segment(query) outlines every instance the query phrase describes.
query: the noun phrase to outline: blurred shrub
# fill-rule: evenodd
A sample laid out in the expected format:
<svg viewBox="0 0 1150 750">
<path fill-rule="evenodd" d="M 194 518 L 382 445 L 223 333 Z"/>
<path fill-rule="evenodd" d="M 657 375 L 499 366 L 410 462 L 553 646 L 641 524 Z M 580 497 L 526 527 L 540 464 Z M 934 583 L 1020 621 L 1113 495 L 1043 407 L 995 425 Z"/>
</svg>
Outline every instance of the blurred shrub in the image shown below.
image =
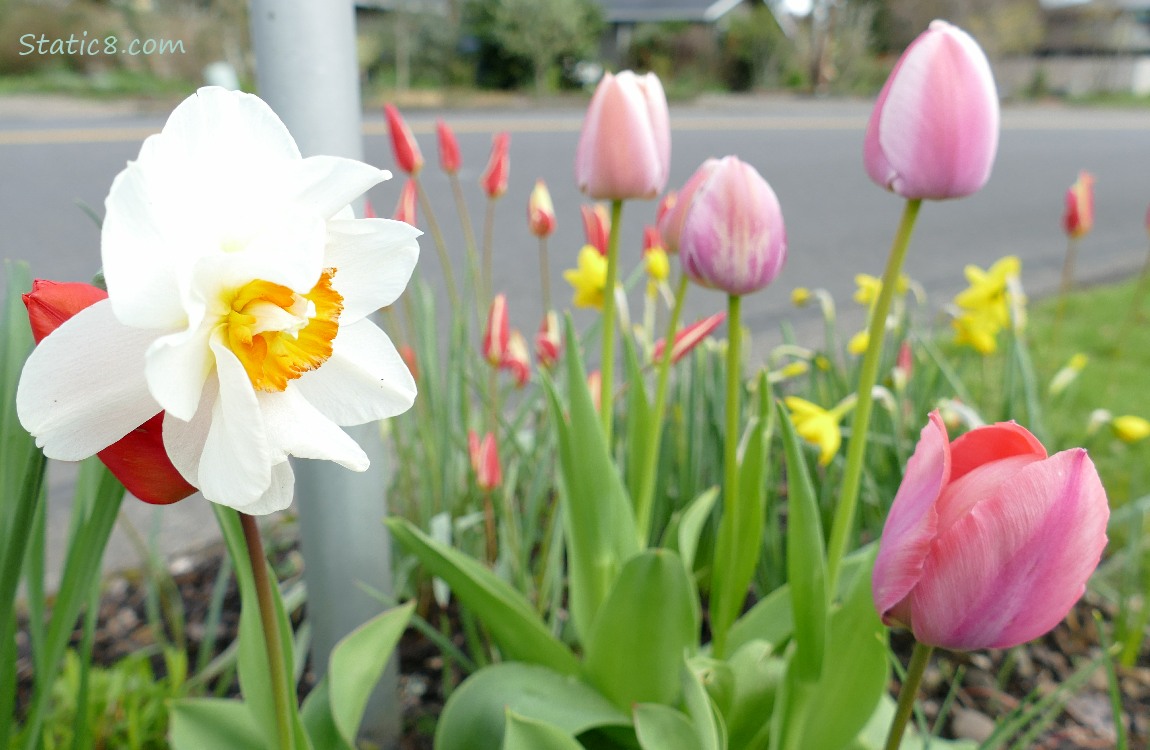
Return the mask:
<svg viewBox="0 0 1150 750">
<path fill-rule="evenodd" d="M 750 13 L 738 15 L 732 19 L 722 36 L 721 45 L 721 68 L 723 81 L 732 91 L 745 91 L 762 87 L 773 88 L 781 86 L 794 79 L 793 73 L 799 71 L 794 45 L 783 33 L 770 9 L 765 6 L 756 6 Z"/>
<path fill-rule="evenodd" d="M 707 27 L 679 22 L 639 24 L 634 29 L 629 48 L 623 52 L 622 68 L 654 72 L 662 79 L 670 98 L 682 98 L 719 85 L 719 57 L 713 29 Z"/>
</svg>

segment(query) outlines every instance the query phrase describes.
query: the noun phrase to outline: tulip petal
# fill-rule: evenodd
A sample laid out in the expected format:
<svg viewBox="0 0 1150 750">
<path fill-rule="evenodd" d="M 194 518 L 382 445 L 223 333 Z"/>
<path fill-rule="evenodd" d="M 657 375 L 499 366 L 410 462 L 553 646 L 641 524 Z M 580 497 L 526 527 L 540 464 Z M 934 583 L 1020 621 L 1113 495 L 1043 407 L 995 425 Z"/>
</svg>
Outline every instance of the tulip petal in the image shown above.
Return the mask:
<svg viewBox="0 0 1150 750">
<path fill-rule="evenodd" d="M 951 457 L 946 429 L 938 411 L 933 411 L 921 432 L 920 439 L 907 465 L 906 471 L 885 523 L 872 578 L 873 595 L 876 607 L 886 622 L 889 613 L 919 584 L 937 527 L 936 502 L 951 473 Z"/>
<path fill-rule="evenodd" d="M 576 179 L 581 191 L 595 199 L 652 198 L 665 187 L 669 154 L 669 132 L 656 134 L 655 127 L 666 128 L 668 123 L 665 100 L 661 112 L 651 110 L 658 93 L 648 86 L 646 90 L 632 71 L 625 71 L 617 75 L 607 74 L 600 83 L 590 103 L 576 153 Z"/>
<path fill-rule="evenodd" d="M 161 408 L 149 394 L 144 374 L 144 353 L 155 338 L 155 332 L 124 327 L 116 319 L 109 301 L 103 300 L 83 309 L 48 336 L 31 353 L 21 374 L 16 396 L 17 412 L 22 425 L 33 435 L 48 457 L 61 460 L 76 461 L 92 455 L 112 444 L 159 412 Z"/>
<path fill-rule="evenodd" d="M 185 480 L 173 466 L 164 447 L 162 431 L 163 413 L 159 413 L 98 454 L 100 459 L 133 496 L 147 503 L 162 505 L 174 503 L 194 493 L 196 489 Z"/>
<path fill-rule="evenodd" d="M 413 404 L 416 394 L 416 385 L 409 370 L 387 335 L 367 318 L 350 325 L 342 326 L 335 340 L 332 356 L 322 367 L 304 374 L 296 383 L 301 393 L 325 416 L 337 425 L 348 426 L 390 417 L 407 410 Z"/>
<path fill-rule="evenodd" d="M 923 643 L 958 650 L 1010 647 L 1043 635 L 1061 621 L 1085 589 L 1085 583 L 1097 565 L 1106 543 L 1105 529 L 1109 513 L 1105 493 L 1092 462 L 1083 449 L 1072 449 L 1026 466 L 936 540 L 921 579 L 911 595 L 915 636 Z"/>
<path fill-rule="evenodd" d="M 369 465 L 369 459 L 360 446 L 349 436 L 329 419 L 320 413 L 295 387 L 289 386 L 284 392 L 260 394 L 258 397 L 268 433 L 284 455 L 291 455 L 303 458 L 335 461 L 346 468 L 356 471 L 365 471 Z"/>
<path fill-rule="evenodd" d="M 419 256 L 419 247 L 415 239 L 423 233 L 406 223 L 383 219 L 329 222 L 326 262 L 337 270 L 332 282 L 344 299 L 340 320 L 342 325 L 349 325 L 378 310 L 393 303 L 409 282 Z"/>
<path fill-rule="evenodd" d="M 1035 460 L 1047 458 L 1047 451 L 1034 435 L 1016 422 L 1004 422 L 975 429 L 957 438 L 951 445 L 951 469 L 950 482 L 956 481 L 973 469 L 994 461 L 1014 456 L 1028 456 Z"/>
</svg>

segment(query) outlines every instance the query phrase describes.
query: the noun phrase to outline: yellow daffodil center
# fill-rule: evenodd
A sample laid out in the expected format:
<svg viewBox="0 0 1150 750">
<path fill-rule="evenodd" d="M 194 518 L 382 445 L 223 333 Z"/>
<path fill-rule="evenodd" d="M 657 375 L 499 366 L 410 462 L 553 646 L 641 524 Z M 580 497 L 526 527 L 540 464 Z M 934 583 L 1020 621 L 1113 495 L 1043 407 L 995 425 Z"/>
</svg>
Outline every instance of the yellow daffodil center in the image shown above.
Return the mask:
<svg viewBox="0 0 1150 750">
<path fill-rule="evenodd" d="M 289 381 L 323 364 L 332 355 L 333 341 L 338 331 L 338 319 L 343 307 L 343 298 L 331 285 L 335 269 L 324 270 L 315 286 L 307 294 L 300 294 L 287 287 L 265 280 L 253 280 L 236 291 L 225 318 L 228 345 L 242 364 L 254 388 L 265 391 L 278 392 L 285 390 Z"/>
</svg>

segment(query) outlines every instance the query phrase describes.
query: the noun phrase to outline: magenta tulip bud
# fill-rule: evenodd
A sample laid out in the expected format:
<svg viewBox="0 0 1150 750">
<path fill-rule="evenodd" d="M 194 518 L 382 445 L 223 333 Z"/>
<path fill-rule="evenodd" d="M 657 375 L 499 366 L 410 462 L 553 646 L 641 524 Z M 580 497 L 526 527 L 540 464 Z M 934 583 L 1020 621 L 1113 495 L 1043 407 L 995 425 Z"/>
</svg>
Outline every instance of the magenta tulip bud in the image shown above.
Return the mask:
<svg viewBox="0 0 1150 750">
<path fill-rule="evenodd" d="M 999 101 L 989 62 L 977 42 L 964 31 L 938 19 L 904 51 L 880 93 L 866 130 L 863 158 L 868 175 L 875 183 L 908 199 L 943 199 L 967 196 L 981 189 L 989 178 L 997 148 L 999 125 Z"/>
<path fill-rule="evenodd" d="M 616 75 L 605 73 L 591 100 L 578 144 L 575 165 L 576 180 L 581 191 L 593 199 L 652 199 L 662 192 L 668 179 L 670 160 L 670 133 L 668 107 L 661 83 L 652 72 L 640 77 L 629 70 Z"/>
<path fill-rule="evenodd" d="M 690 199 L 679 238 L 679 251 L 683 269 L 692 280 L 704 286 L 721 290 L 733 295 L 744 295 L 764 288 L 779 274 L 786 257 L 786 234 L 780 205 L 773 190 L 754 168 L 735 157 L 729 156 L 719 161 Z"/>
<path fill-rule="evenodd" d="M 670 255 L 678 252 L 680 236 L 686 213 L 695 193 L 719 163 L 719 159 L 709 158 L 700 166 L 677 193 L 674 199 L 658 218 L 658 226 L 666 250 Z"/>
<path fill-rule="evenodd" d="M 1013 647 L 1053 630 L 1081 596 L 1107 544 L 1108 501 L 1095 468 L 1084 449 L 1070 449 L 1050 457 L 1034 435 L 1013 422 L 980 427 L 950 442 L 941 415 L 934 411 L 922 433 L 884 526 L 872 581 L 875 604 L 885 623 L 910 628 L 920 643 L 955 650 Z"/>
</svg>

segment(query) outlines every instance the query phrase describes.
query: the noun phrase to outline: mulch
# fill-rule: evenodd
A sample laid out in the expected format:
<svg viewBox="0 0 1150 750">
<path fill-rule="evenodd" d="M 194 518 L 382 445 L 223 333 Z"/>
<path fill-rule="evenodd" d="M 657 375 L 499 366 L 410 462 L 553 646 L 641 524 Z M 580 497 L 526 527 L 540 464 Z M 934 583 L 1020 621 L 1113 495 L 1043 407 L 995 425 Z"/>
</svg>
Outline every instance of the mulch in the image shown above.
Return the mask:
<svg viewBox="0 0 1150 750">
<path fill-rule="evenodd" d="M 1047 695 L 1072 676 L 1081 665 L 1097 659 L 1101 654 L 1094 612 L 1099 611 L 1107 621 L 1116 614 L 1110 605 L 1088 593 L 1067 619 L 1048 635 L 1017 649 L 956 654 L 936 651 L 924 679 L 920 705 L 927 724 L 932 726 L 950 696 L 946 719 L 940 729 L 941 736 L 982 740 L 1027 697 Z M 399 644 L 400 676 L 399 689 L 404 728 L 399 750 L 431 750 L 435 721 L 444 704 L 444 662 L 436 646 L 410 628 Z M 106 665 L 143 649 L 157 650 L 152 666 L 161 674 L 164 664 L 158 653 L 156 630 L 147 620 L 147 586 L 140 575 L 118 575 L 105 582 L 93 653 L 95 662 Z M 1052 722 L 1037 733 L 1028 746 L 1034 750 L 1100 750 L 1117 746 L 1106 669 L 1100 666 L 1070 697 Z M 195 662 L 206 636 L 205 621 L 224 550 L 221 544 L 171 561 L 168 571 L 182 601 L 190 665 Z M 1150 645 L 1145 641 L 1136 666 L 1118 671 L 1122 703 L 1122 717 L 1130 750 L 1150 749 Z M 281 582 L 302 575 L 302 561 L 291 538 L 285 537 L 267 543 Z M 236 637 L 240 602 L 233 580 L 225 596 L 223 612 L 215 638 L 216 650 L 224 648 Z M 18 705 L 25 705 L 30 695 L 32 670 L 25 620 L 18 635 Z M 892 634 L 893 648 L 906 664 L 912 644 L 906 634 Z M 300 690 L 303 695 L 313 682 L 309 669 Z M 897 695 L 898 679 L 892 674 L 891 693 Z M 962 677 L 952 691 L 955 675 Z M 73 637 L 79 643 L 79 627 Z"/>
</svg>

